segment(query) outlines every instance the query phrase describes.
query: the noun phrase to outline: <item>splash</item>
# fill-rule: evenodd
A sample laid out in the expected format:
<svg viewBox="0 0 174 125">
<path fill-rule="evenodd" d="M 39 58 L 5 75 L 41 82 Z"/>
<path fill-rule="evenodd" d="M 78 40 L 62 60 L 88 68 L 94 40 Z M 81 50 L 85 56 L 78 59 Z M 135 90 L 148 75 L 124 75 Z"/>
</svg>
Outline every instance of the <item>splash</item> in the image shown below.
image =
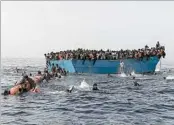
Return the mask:
<svg viewBox="0 0 174 125">
<path fill-rule="evenodd" d="M 139 77 L 143 75 L 140 74 L 136 74 L 133 70 L 131 73 L 131 76 Z"/>
<path fill-rule="evenodd" d="M 48 92 L 48 94 L 63 94 L 63 95 L 67 93 L 64 91 L 54 91 L 52 92 Z"/>
<path fill-rule="evenodd" d="M 156 67 L 155 72 L 160 72 L 160 70 L 161 69 L 157 68 Z"/>
<path fill-rule="evenodd" d="M 161 58 L 160 60 L 156 66 L 155 72 L 160 72 L 161 70 Z"/>
<path fill-rule="evenodd" d="M 167 76 L 166 79 L 169 80 L 174 80 L 174 76 Z"/>
<path fill-rule="evenodd" d="M 90 86 L 89 85 L 85 80 L 85 78 L 81 83 L 79 87 L 81 89 L 89 91 L 90 90 Z"/>
<path fill-rule="evenodd" d="M 127 76 L 123 71 L 120 75 L 119 73 L 119 77 L 127 77 Z"/>
</svg>

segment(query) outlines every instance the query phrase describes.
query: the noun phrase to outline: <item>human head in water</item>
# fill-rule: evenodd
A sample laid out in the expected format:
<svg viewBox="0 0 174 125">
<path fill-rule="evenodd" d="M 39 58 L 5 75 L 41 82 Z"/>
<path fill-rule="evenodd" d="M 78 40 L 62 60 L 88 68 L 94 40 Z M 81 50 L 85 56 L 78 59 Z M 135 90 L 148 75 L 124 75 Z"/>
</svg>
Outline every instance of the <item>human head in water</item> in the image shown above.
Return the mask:
<svg viewBox="0 0 174 125">
<path fill-rule="evenodd" d="M 10 93 L 10 91 L 8 90 L 4 90 L 4 93 L 1 94 L 5 95 L 9 95 Z"/>
<path fill-rule="evenodd" d="M 134 86 L 140 86 L 138 82 L 136 80 L 134 83 Z"/>
<path fill-rule="evenodd" d="M 41 75 L 41 71 L 39 69 L 38 74 Z"/>
<path fill-rule="evenodd" d="M 28 75 L 24 75 L 24 78 L 27 79 L 28 79 Z"/>
<path fill-rule="evenodd" d="M 93 85 L 93 90 L 98 90 L 97 84 L 95 82 Z"/>
</svg>

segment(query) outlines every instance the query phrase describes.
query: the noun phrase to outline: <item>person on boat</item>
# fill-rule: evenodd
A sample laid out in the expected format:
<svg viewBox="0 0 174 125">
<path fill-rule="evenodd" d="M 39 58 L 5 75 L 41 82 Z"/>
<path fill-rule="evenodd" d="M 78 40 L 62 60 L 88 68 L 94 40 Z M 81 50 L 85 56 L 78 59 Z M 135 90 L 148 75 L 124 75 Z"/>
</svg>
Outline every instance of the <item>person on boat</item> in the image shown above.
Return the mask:
<svg viewBox="0 0 174 125">
<path fill-rule="evenodd" d="M 159 40 L 158 42 L 157 40 L 156 47 L 157 48 L 161 47 L 160 46 Z"/>
<path fill-rule="evenodd" d="M 93 86 L 93 90 L 99 90 L 97 86 L 97 83 L 94 83 Z"/>
</svg>

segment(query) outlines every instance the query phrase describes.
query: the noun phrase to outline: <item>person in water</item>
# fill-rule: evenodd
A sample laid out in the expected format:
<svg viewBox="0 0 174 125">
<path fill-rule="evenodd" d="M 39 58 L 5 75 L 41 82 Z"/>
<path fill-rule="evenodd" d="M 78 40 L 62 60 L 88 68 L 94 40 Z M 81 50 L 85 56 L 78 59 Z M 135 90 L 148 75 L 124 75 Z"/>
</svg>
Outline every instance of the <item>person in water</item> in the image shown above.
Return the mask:
<svg viewBox="0 0 174 125">
<path fill-rule="evenodd" d="M 26 89 L 26 82 L 27 80 L 30 85 L 30 89 L 35 88 L 36 84 L 34 80 L 31 78 L 27 76 L 29 75 L 24 75 L 21 81 L 17 83 L 17 85 L 20 84 L 22 85 L 24 90 Z"/>
<path fill-rule="evenodd" d="M 4 89 L 4 93 L 1 94 L 3 95 L 9 95 L 10 93 L 10 91 L 6 89 L 5 91 Z"/>
<path fill-rule="evenodd" d="M 24 92 L 27 92 L 32 89 L 35 88 L 36 85 L 33 79 L 29 77 L 27 76 L 29 75 L 24 75 L 22 79 L 23 80 L 21 80 L 15 84 L 16 86 L 20 85 L 19 91 L 15 94 L 20 94 Z M 7 94 L 8 89 L 7 91 L 4 91 L 4 94 Z M 11 89 L 9 92 L 10 95 L 11 91 Z"/>
<path fill-rule="evenodd" d="M 66 90 L 66 92 L 67 92 L 71 93 L 74 88 L 74 86 L 70 87 L 72 88 Z"/>
<path fill-rule="evenodd" d="M 99 90 L 97 86 L 97 83 L 94 83 L 93 86 L 93 90 Z"/>
<path fill-rule="evenodd" d="M 55 76 L 56 72 L 56 68 L 53 62 L 51 70 L 52 71 L 52 75 Z"/>
<path fill-rule="evenodd" d="M 51 75 L 49 74 L 48 70 L 44 70 L 44 77 L 47 82 L 51 79 Z"/>
<path fill-rule="evenodd" d="M 44 75 L 42 75 L 41 71 L 37 71 L 39 72 L 34 76 L 34 80 L 36 84 L 38 84 L 42 82 L 45 78 Z"/>
<path fill-rule="evenodd" d="M 19 70 L 16 66 L 16 71 L 18 74 Z"/>
<path fill-rule="evenodd" d="M 136 80 L 134 83 L 134 86 L 140 86 L 140 85 Z"/>
</svg>

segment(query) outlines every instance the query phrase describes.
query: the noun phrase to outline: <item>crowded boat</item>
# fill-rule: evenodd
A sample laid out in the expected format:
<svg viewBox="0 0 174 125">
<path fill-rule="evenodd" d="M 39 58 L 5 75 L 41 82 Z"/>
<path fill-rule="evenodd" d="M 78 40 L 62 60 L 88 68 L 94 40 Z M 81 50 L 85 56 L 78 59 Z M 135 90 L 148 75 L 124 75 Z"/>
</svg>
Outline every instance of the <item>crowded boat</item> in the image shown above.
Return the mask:
<svg viewBox="0 0 174 125">
<path fill-rule="evenodd" d="M 68 60 L 72 59 L 83 60 L 112 60 L 129 59 L 136 59 L 140 60 L 146 57 L 147 61 L 150 57 L 154 56 L 158 56 L 158 58 L 162 58 L 161 57 L 165 58 L 166 53 L 165 52 L 165 47 L 160 45 L 159 41 L 157 41 L 156 47 L 151 47 L 151 48 L 147 45 L 143 48 L 139 49 L 135 50 L 137 49 L 129 50 L 130 49 L 124 50 L 122 49 L 118 51 L 114 50 L 109 50 L 109 49 L 105 51 L 101 49 L 102 50 L 95 50 L 85 49 L 79 48 L 75 50 L 69 50 L 56 52 L 52 52 L 50 53 L 44 54 L 48 64 L 50 60 Z"/>
<path fill-rule="evenodd" d="M 63 59 L 67 60 L 71 59 L 90 60 L 94 59 L 95 60 L 109 60 L 128 59 L 134 58 L 137 59 L 142 59 L 145 57 L 147 57 L 147 61 L 151 56 L 156 56 L 159 58 L 163 57 L 164 59 L 165 57 L 165 47 L 160 45 L 159 41 L 158 41 L 155 47 L 150 48 L 146 45 L 144 48 L 136 50 L 122 50 L 118 51 L 110 50 L 105 51 L 103 50 L 95 50 L 83 49 L 71 50 L 56 52 L 57 53 L 52 52 L 47 54 L 45 54 L 46 60 L 47 58 L 47 63 L 51 62 L 48 60 L 53 60 L 53 59 L 57 60 L 61 60 Z M 52 63 L 51 66 L 51 72 L 48 71 L 48 68 L 45 68 L 43 74 L 39 70 L 38 73 L 32 77 L 32 74 L 28 75 L 24 71 L 22 74 L 22 79 L 15 83 L 13 87 L 8 90 L 5 90 L 3 94 L 6 95 L 17 95 L 26 92 L 30 91 L 33 92 L 39 92 L 39 86 L 43 81 L 43 80 L 47 81 L 47 82 L 53 78 L 59 78 L 59 80 L 62 76 L 66 76 L 68 72 L 63 68 L 62 68 L 57 64 Z M 97 84 L 94 84 L 93 88 L 96 90 L 98 90 L 97 88 Z M 71 92 L 73 88 L 69 89 L 71 90 L 66 90 L 69 92 Z M 16 68 L 17 73 L 18 72 L 18 68 Z"/>
</svg>

